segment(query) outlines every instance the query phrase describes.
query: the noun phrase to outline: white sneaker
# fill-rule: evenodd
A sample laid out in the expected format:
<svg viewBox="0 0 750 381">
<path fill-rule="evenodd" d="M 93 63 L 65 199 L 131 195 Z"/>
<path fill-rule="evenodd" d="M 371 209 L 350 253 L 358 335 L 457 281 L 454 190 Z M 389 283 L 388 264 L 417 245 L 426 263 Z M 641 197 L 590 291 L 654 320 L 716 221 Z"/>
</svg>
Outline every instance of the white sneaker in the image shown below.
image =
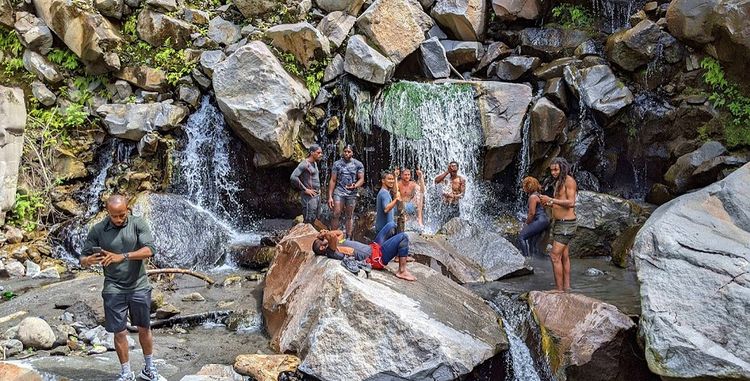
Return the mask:
<svg viewBox="0 0 750 381">
<path fill-rule="evenodd" d="M 157 368 L 153 366 L 149 368 L 148 369 L 144 367 L 141 371 L 139 378 L 149 381 L 166 381 L 166 379 L 158 374 Z"/>
<path fill-rule="evenodd" d="M 124 374 L 120 374 L 116 381 L 134 381 L 136 380 L 135 376 L 133 372 L 131 372 Z"/>
</svg>

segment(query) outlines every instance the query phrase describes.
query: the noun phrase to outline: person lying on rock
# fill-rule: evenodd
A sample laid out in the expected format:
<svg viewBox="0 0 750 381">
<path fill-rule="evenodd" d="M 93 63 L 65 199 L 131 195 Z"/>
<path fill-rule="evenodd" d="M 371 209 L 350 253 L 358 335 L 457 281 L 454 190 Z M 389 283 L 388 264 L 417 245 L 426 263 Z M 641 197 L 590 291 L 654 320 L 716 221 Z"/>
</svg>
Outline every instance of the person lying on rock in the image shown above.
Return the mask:
<svg viewBox="0 0 750 381">
<path fill-rule="evenodd" d="M 397 222 L 391 221 L 384 226 L 375 238 L 373 244 L 368 245 L 357 241 L 345 239 L 342 230 L 322 230 L 312 245 L 313 252 L 317 255 L 325 255 L 330 258 L 341 260 L 345 256 L 352 256 L 359 261 L 373 259 L 373 250 L 379 250 L 382 255 L 379 262 L 385 267 L 392 259 L 398 257 L 399 268 L 395 275 L 399 278 L 410 281 L 417 280 L 407 269 L 409 241 L 408 236 L 404 233 L 394 234 Z M 378 268 L 374 263 L 372 268 Z"/>
</svg>

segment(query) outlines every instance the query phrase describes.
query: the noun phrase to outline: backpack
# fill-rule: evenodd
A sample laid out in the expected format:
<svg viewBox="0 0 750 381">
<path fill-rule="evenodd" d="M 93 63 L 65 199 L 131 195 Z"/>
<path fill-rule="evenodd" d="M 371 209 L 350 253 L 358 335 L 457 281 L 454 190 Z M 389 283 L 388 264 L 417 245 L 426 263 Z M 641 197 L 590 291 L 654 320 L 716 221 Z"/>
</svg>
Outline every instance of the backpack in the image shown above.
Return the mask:
<svg viewBox="0 0 750 381">
<path fill-rule="evenodd" d="M 371 256 L 365 260 L 373 269 L 380 270 L 384 270 L 385 266 L 382 260 L 381 246 L 374 242 L 370 244 L 372 251 Z"/>
</svg>

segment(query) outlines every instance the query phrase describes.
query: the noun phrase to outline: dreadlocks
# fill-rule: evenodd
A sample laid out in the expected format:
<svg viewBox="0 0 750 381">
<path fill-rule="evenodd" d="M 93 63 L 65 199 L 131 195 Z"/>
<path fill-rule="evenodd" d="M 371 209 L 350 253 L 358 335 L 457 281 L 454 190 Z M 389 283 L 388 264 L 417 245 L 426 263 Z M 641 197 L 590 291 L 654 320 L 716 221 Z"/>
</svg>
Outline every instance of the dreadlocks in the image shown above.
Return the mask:
<svg viewBox="0 0 750 381">
<path fill-rule="evenodd" d="M 561 157 L 555 157 L 550 164 L 550 166 L 554 165 L 558 165 L 560 172 L 558 177 L 553 182 L 554 188 L 554 192 L 557 193 L 563 189 L 565 182 L 567 178 L 571 173 L 571 167 L 565 158 Z"/>
</svg>

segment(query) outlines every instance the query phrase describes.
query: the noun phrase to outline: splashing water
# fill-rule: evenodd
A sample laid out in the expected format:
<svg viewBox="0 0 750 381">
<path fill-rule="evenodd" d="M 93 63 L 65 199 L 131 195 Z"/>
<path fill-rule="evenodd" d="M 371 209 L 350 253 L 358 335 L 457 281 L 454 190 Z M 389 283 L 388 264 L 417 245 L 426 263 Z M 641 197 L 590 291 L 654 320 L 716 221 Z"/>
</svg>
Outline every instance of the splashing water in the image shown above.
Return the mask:
<svg viewBox="0 0 750 381">
<path fill-rule="evenodd" d="M 611 33 L 622 27 L 630 27 L 629 18 L 633 14 L 633 10 L 641 7 L 645 4 L 645 0 L 591 0 L 592 8 L 596 14 L 608 21 L 608 24 L 604 25 L 604 32 Z"/>
<path fill-rule="evenodd" d="M 441 199 L 442 185 L 433 185 L 435 177 L 445 172 L 450 161 L 456 161 L 459 165 L 459 173 L 466 178 L 466 192 L 461 202 L 461 218 L 474 219 L 478 217 L 480 200 L 478 196 L 481 192 L 476 188 L 482 185 L 477 178 L 480 171 L 479 153 L 483 138 L 480 123 L 478 106 L 474 99 L 474 90 L 470 84 L 426 84 L 410 82 L 399 82 L 385 89 L 382 99 L 375 111 L 375 121 L 382 128 L 390 132 L 391 163 L 393 167 L 421 168 L 424 176 L 427 188 L 424 200 L 425 222 L 429 229 L 437 231 L 447 209 Z"/>
</svg>

